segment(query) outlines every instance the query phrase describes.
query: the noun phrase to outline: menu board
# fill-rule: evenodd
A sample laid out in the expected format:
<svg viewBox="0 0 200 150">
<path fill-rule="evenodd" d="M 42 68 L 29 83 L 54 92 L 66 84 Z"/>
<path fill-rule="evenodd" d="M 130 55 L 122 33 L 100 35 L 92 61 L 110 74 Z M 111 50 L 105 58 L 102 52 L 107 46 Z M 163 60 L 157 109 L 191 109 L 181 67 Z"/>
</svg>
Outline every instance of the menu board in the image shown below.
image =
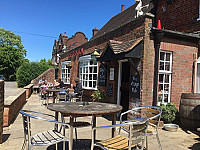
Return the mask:
<svg viewBox="0 0 200 150">
<path fill-rule="evenodd" d="M 107 91 L 107 96 L 112 97 L 113 93 L 113 85 L 112 84 L 108 84 Z"/>
<path fill-rule="evenodd" d="M 130 83 L 130 87 L 131 91 L 130 89 L 131 93 L 130 92 L 131 96 L 131 97 L 138 98 L 140 98 L 140 76 L 138 75 L 132 75 L 131 78 Z"/>
<path fill-rule="evenodd" d="M 106 66 L 104 64 L 104 67 L 102 63 L 99 68 L 99 86 L 106 86 L 107 74 Z"/>
</svg>

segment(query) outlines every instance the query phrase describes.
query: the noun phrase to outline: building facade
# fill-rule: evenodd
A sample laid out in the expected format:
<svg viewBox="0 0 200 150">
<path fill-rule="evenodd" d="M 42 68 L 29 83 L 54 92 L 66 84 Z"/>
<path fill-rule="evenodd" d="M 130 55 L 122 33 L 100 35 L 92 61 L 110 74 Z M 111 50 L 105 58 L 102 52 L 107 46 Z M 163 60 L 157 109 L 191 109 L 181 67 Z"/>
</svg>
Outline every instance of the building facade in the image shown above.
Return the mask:
<svg viewBox="0 0 200 150">
<path fill-rule="evenodd" d="M 135 106 L 144 105 L 154 105 L 171 102 L 179 107 L 181 93 L 187 92 L 191 93 L 195 86 L 195 70 L 194 61 L 198 54 L 198 44 L 199 36 L 163 29 L 158 29 L 154 27 L 154 16 L 150 12 L 154 9 L 152 3 L 146 1 L 142 7 L 145 8 L 142 14 L 138 16 L 136 9 L 138 3 L 135 4 L 111 18 L 100 30 L 95 32 L 94 36 L 88 41 L 62 54 L 59 60 L 59 76 L 63 77 L 62 66 L 63 63 L 69 64 L 68 69 L 70 70 L 68 86 L 72 83 L 74 83 L 74 78 L 79 77 L 82 83 L 84 91 L 83 101 L 91 101 L 91 95 L 96 89 L 105 95 L 104 101 L 119 104 L 123 106 L 122 112 L 127 110 Z M 93 58 L 93 54 L 96 50 L 101 55 L 97 60 Z"/>
</svg>

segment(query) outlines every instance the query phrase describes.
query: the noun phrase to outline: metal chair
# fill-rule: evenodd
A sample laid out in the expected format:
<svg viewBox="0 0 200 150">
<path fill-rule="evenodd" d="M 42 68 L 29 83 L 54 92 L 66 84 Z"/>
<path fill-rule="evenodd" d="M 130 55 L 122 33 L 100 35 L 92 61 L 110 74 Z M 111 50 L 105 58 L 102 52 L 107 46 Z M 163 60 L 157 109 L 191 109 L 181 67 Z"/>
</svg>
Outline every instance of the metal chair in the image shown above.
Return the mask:
<svg viewBox="0 0 200 150">
<path fill-rule="evenodd" d="M 69 99 L 68 96 L 68 95 L 66 91 L 60 91 L 57 96 L 58 101 L 60 102 L 61 101 L 65 101 L 66 103 L 67 99 Z"/>
<path fill-rule="evenodd" d="M 82 101 L 83 94 L 83 90 L 78 94 L 79 93 L 75 93 L 71 94 L 70 99 L 70 101 L 74 102 L 78 101 Z M 70 93 L 69 92 L 69 94 L 70 94 Z"/>
<path fill-rule="evenodd" d="M 130 119 L 127 121 L 135 120 L 133 119 L 140 118 L 145 118 L 149 120 L 149 124 L 146 135 L 148 136 L 151 135 L 156 135 L 156 136 L 160 150 L 162 150 L 162 148 L 158 134 L 158 129 L 161 116 L 162 112 L 162 109 L 158 107 L 154 106 L 145 106 L 141 107 L 136 107 L 121 114 L 120 117 L 120 123 L 123 123 L 123 116 L 128 115 L 126 116 Z M 146 136 L 146 149 L 148 149 L 148 139 Z M 125 128 L 120 128 L 122 129 L 126 131 L 126 132 L 130 132 L 129 129 Z"/>
<path fill-rule="evenodd" d="M 55 118 L 54 116 L 33 111 L 24 110 L 22 111 L 21 109 L 20 113 L 22 114 L 24 131 L 24 143 L 22 147 L 23 150 L 26 147 L 27 150 L 30 150 L 32 146 L 38 146 L 51 145 L 56 144 L 56 145 L 56 150 L 58 146 L 57 145 L 59 142 L 63 142 L 63 150 L 65 149 L 65 142 L 69 140 L 65 137 L 65 128 L 68 127 L 68 128 L 70 127 L 69 124 L 53 120 L 47 118 Z M 36 119 L 42 121 L 51 122 L 55 124 L 55 129 L 42 132 L 36 134 L 32 136 L 31 133 L 32 133 L 31 128 L 31 119 Z M 63 135 L 61 132 L 61 127 L 59 131 L 58 129 L 58 125 L 61 125 L 59 126 L 63 127 Z M 45 126 L 45 123 L 44 124 Z"/>
<path fill-rule="evenodd" d="M 146 119 L 136 119 L 129 122 L 125 122 L 120 124 L 105 126 L 94 127 L 92 130 L 92 139 L 91 150 L 93 150 L 95 145 L 96 146 L 99 147 L 106 150 L 112 149 L 110 150 L 120 150 L 125 149 L 129 150 L 137 148 L 137 149 L 140 148 L 140 150 L 143 150 L 144 148 L 144 144 L 146 132 L 148 125 L 148 120 Z M 120 133 L 119 131 L 119 135 L 115 136 L 116 137 L 111 138 L 98 142 L 95 143 L 94 139 L 95 137 L 95 130 L 109 128 L 117 128 L 117 127 L 121 128 L 122 127 L 126 127 L 131 130 L 128 132 L 128 136 L 127 137 L 120 135 Z M 141 145 L 138 144 L 142 143 L 141 144 Z"/>
</svg>

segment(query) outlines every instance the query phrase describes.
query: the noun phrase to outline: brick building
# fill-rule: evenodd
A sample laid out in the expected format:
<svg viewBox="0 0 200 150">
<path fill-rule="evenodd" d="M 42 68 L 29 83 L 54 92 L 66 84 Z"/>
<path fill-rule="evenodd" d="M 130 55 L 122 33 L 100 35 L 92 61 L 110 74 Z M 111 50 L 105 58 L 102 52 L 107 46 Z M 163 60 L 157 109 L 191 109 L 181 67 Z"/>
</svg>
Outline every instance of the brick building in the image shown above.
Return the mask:
<svg viewBox="0 0 200 150">
<path fill-rule="evenodd" d="M 157 20 L 161 20 L 162 24 L 162 27 L 165 29 L 183 32 L 191 33 L 196 32 L 200 30 L 200 1 L 198 0 L 157 0 L 157 14 L 156 18 Z"/>
<path fill-rule="evenodd" d="M 195 70 L 194 62 L 198 52 L 198 46 L 199 36 L 194 34 L 189 34 L 163 29 L 159 29 L 155 28 L 154 17 L 155 16 L 148 12 L 156 12 L 151 1 L 145 0 L 142 6 L 142 12 L 137 11 L 138 2 L 124 10 L 124 6 L 122 6 L 122 11 L 118 14 L 110 19 L 99 31 L 95 28 L 93 31 L 93 36 L 90 40 L 63 53 L 59 60 L 59 76 L 62 77 L 64 73 L 69 75 L 67 86 L 74 82 L 74 77 L 80 77 L 84 91 L 83 101 L 87 101 L 91 100 L 91 95 L 94 90 L 99 90 L 106 95 L 105 99 L 109 102 L 119 104 L 123 106 L 123 112 L 136 105 L 155 105 L 161 103 L 173 102 L 178 107 L 179 105 L 181 92 L 191 92 L 194 90 L 195 80 L 194 74 Z M 100 52 L 100 57 L 95 61 L 92 56 L 95 51 Z"/>
</svg>

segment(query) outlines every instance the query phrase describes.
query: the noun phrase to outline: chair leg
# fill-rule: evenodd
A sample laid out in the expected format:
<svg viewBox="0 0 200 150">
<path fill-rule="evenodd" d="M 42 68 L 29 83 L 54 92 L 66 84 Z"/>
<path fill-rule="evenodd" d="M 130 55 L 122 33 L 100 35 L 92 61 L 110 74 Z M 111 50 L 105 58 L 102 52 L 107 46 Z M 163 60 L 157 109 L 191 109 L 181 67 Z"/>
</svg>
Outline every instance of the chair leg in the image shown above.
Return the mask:
<svg viewBox="0 0 200 150">
<path fill-rule="evenodd" d="M 65 143 L 67 142 L 63 141 L 63 150 L 65 150 Z"/>
<path fill-rule="evenodd" d="M 75 133 L 76 143 L 78 141 L 77 136 L 77 128 L 75 128 Z"/>
<path fill-rule="evenodd" d="M 146 150 L 148 150 L 148 136 L 146 136 Z"/>
<path fill-rule="evenodd" d="M 156 136 L 160 150 L 162 150 L 162 148 L 158 134 L 157 132 Z"/>
</svg>

